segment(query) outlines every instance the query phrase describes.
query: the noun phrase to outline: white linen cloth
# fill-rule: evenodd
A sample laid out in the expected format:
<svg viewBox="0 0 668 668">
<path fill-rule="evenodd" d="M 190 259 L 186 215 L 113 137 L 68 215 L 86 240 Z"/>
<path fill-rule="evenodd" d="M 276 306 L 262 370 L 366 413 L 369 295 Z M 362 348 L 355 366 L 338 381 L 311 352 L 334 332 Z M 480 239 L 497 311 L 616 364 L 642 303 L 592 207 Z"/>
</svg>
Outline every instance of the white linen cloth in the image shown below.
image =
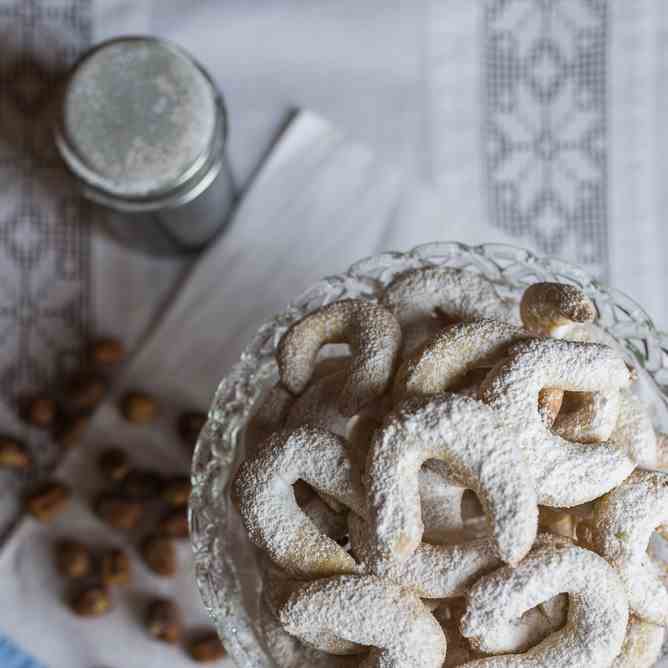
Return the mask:
<svg viewBox="0 0 668 668">
<path fill-rule="evenodd" d="M 124 382 L 142 384 L 149 367 L 162 395 L 177 404 L 205 405 L 223 370 L 233 362 L 257 324 L 317 276 L 344 268 L 360 255 L 442 237 L 478 242 L 499 240 L 535 248 L 535 230 L 552 223 L 548 218 L 532 218 L 526 235 L 503 232 L 488 199 L 486 127 L 489 91 L 484 66 L 487 45 L 496 34 L 488 12 L 518 10 L 515 20 L 523 26 L 521 12 L 555 4 L 572 12 L 571 19 L 585 31 L 605 25 L 608 65 L 603 72 L 607 104 L 599 112 L 607 152 L 603 177 L 607 242 L 602 264 L 609 281 L 643 303 L 661 327 L 668 325 L 664 259 L 666 249 L 664 178 L 668 149 L 665 122 L 668 85 L 665 75 L 668 17 L 663 0 L 584 2 L 426 0 L 413 3 L 347 0 L 338 3 L 236 2 L 157 0 L 153 2 L 48 0 L 2 0 L 3 20 L 8 50 L 61 8 L 64 30 L 80 31 L 74 47 L 127 32 L 148 32 L 175 40 L 194 53 L 212 73 L 226 95 L 231 114 L 230 157 L 239 183 L 246 183 L 294 107 L 311 107 L 372 149 L 382 168 L 367 150 L 349 145 L 336 130 L 312 118 L 303 118 L 282 141 L 226 235 L 193 272 L 162 327 L 158 318 L 188 268 L 183 263 L 129 254 L 100 237 L 93 238 L 91 255 L 66 236 L 66 246 L 89 273 L 86 330 L 120 335 L 135 349 L 154 322 L 155 331 Z M 178 654 L 149 643 L 154 658 L 142 656 L 144 639 L 138 626 L 119 636 L 119 626 L 129 620 L 130 611 L 123 606 L 109 619 L 91 623 L 86 630 L 54 604 L 54 597 L 27 596 L 36 581 L 46 589 L 56 586 L 47 567 L 41 572 L 27 555 L 41 539 L 33 524 L 25 523 L 0 559 L 0 585 L 19 606 L 2 605 L 0 628 L 53 665 L 92 665 L 102 637 L 103 658 L 113 666 L 112 651 L 128 641 L 124 659 L 139 650 L 143 666 L 180 660 Z M 28 204 L 3 211 L 3 246 L 19 230 L 22 248 L 32 248 L 34 231 L 45 221 L 58 223 L 71 209 L 70 195 L 52 203 L 39 179 Z M 27 67 L 13 71 L 8 57 L 2 106 L 5 128 L 13 80 L 29 102 L 41 77 Z M 113 409 L 103 408 L 89 436 L 122 433 L 132 444 L 137 436 L 118 431 Z M 83 638 L 79 656 L 62 655 L 60 644 L 60 626 Z M 52 22 L 47 39 L 33 39 L 28 46 L 47 53 L 59 44 Z M 2 430 L 20 431 L 11 406 L 0 404 Z M 3 255 L 1 294 L 15 294 L 9 267 Z M 44 131 L 43 123 L 34 131 L 9 129 L 32 146 Z M 579 37 L 558 32 L 558 47 L 567 54 Z M 541 76 L 549 77 L 556 60 L 547 57 L 537 62 Z M 86 462 L 72 459 L 63 475 L 76 477 Z M 56 342 L 79 341 L 83 333 L 65 330 Z M 8 619 L 15 606 L 27 635 Z M 185 463 L 174 452 L 165 465 L 177 468 Z M 46 345 L 35 353 L 40 361 L 54 355 Z M 14 503 L 15 496 L 3 494 L 3 513 Z M 146 575 L 146 590 L 165 586 Z M 25 562 L 28 576 L 15 579 L 16 569 Z M 603 19 L 588 17 L 589 8 L 604 11 Z M 398 165 L 416 178 L 404 177 L 390 166 Z M 15 348 L 3 344 L 2 355 L 15 356 Z M 156 436 L 151 448 L 170 447 Z M 559 253 L 572 260 L 573 244 Z M 86 532 L 90 518 L 81 517 L 80 529 Z M 14 154 L 1 145 L 11 167 Z M 501 16 L 515 31 L 512 15 Z M 417 185 L 416 180 L 431 182 L 432 189 Z M 22 612 L 26 596 L 33 602 Z M 8 177 L 6 191 L 16 184 Z M 12 29 L 19 19 L 24 29 Z M 200 349 L 211 354 L 194 357 Z"/>
</svg>

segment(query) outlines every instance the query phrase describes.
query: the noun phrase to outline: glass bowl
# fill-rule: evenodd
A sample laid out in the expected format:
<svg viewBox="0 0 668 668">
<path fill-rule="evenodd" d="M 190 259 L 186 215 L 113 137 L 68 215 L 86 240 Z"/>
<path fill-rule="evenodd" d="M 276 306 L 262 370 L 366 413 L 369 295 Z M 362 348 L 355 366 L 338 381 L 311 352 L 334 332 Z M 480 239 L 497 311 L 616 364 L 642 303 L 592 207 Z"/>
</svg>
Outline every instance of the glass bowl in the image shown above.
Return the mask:
<svg viewBox="0 0 668 668">
<path fill-rule="evenodd" d="M 574 265 L 552 258 L 540 258 L 526 250 L 506 245 L 492 244 L 469 246 L 454 242 L 439 242 L 420 246 L 408 252 L 386 253 L 357 262 L 344 273 L 322 279 L 305 292 L 282 312 L 261 327 L 237 363 L 222 381 L 214 397 L 207 422 L 199 438 L 193 461 L 193 491 L 190 510 L 191 533 L 195 556 L 196 579 L 205 605 L 228 651 L 240 668 L 275 668 L 276 664 L 264 648 L 257 626 L 261 586 L 255 551 L 249 543 L 229 499 L 229 482 L 242 456 L 244 430 L 262 393 L 277 380 L 277 371 L 274 354 L 281 336 L 291 324 L 317 308 L 343 298 L 360 298 L 376 301 L 385 287 L 397 273 L 410 269 L 431 266 L 456 267 L 480 273 L 493 282 L 502 296 L 517 299 L 527 285 L 540 281 L 557 281 L 577 285 L 593 300 L 599 312 L 598 323 L 617 340 L 626 359 L 638 369 L 640 393 L 652 410 L 656 428 L 668 431 L 668 335 L 657 331 L 650 317 L 638 304 L 621 292 L 608 288 Z"/>
</svg>

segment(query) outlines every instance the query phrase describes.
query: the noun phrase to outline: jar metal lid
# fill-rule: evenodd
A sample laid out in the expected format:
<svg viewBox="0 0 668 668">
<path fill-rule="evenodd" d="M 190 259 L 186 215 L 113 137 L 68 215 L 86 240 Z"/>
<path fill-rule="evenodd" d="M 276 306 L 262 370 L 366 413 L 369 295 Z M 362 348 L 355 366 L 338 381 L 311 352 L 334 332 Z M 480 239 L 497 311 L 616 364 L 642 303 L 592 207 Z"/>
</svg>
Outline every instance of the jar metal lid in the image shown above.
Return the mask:
<svg viewBox="0 0 668 668">
<path fill-rule="evenodd" d="M 64 89 L 56 137 L 59 150 L 68 167 L 86 186 L 87 195 L 117 209 L 137 210 L 181 203 L 192 198 L 205 189 L 220 169 L 220 157 L 227 132 L 225 111 L 215 87 L 203 69 L 178 47 L 162 40 L 145 37 L 126 37 L 103 43 L 91 51 L 76 65 Z"/>
</svg>

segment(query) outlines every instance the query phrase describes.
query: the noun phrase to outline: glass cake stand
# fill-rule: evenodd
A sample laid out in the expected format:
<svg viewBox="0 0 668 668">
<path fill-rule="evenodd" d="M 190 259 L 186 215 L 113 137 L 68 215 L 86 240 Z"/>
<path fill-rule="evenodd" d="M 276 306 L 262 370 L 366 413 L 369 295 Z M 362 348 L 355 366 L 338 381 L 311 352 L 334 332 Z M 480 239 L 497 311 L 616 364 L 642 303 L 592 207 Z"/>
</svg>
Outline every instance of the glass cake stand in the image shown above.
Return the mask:
<svg viewBox="0 0 668 668">
<path fill-rule="evenodd" d="M 255 550 L 249 542 L 229 498 L 229 483 L 243 455 L 244 430 L 265 390 L 277 380 L 277 370 L 274 354 L 281 336 L 291 324 L 319 307 L 344 298 L 359 298 L 376 301 L 385 287 L 397 273 L 416 268 L 434 266 L 461 268 L 481 274 L 493 282 L 502 296 L 517 300 L 526 286 L 537 281 L 557 281 L 576 285 L 590 297 L 598 309 L 598 324 L 616 339 L 623 354 L 639 373 L 638 391 L 651 409 L 657 429 L 668 431 L 668 335 L 657 330 L 648 314 L 634 301 L 623 293 L 605 286 L 574 265 L 552 258 L 541 258 L 526 250 L 502 244 L 468 246 L 454 241 L 425 244 L 405 253 L 386 253 L 357 262 L 344 273 L 322 279 L 271 320 L 261 326 L 238 362 L 221 382 L 213 400 L 208 421 L 200 436 L 193 462 L 193 491 L 190 509 L 191 532 L 196 564 L 196 579 L 204 602 L 228 652 L 240 668 L 277 668 L 264 646 L 258 628 L 261 585 Z M 664 657 L 657 665 L 668 666 L 665 646 Z"/>
</svg>

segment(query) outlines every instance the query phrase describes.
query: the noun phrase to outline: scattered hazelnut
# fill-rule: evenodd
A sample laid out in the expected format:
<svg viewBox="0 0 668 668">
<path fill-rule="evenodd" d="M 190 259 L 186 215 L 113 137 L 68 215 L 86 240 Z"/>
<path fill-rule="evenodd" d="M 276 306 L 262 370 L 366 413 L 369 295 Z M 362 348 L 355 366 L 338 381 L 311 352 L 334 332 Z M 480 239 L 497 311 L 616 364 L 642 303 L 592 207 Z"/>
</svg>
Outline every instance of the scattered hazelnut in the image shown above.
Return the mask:
<svg viewBox="0 0 668 668">
<path fill-rule="evenodd" d="M 74 613 L 83 617 L 97 617 L 105 614 L 111 609 L 111 601 L 108 591 L 104 587 L 97 585 L 91 585 L 80 589 L 74 594 L 70 600 L 70 606 Z"/>
<path fill-rule="evenodd" d="M 110 338 L 101 338 L 96 340 L 90 345 L 89 356 L 91 364 L 96 368 L 102 370 L 109 370 L 119 365 L 125 359 L 125 350 L 123 345 L 118 339 Z"/>
<path fill-rule="evenodd" d="M 127 475 L 129 471 L 129 459 L 125 451 L 119 448 L 110 448 L 103 451 L 99 457 L 98 462 L 98 469 L 105 480 L 114 483 L 123 480 Z"/>
<path fill-rule="evenodd" d="M 146 470 L 138 469 L 133 469 L 128 472 L 122 480 L 120 487 L 123 494 L 133 499 L 146 500 L 154 499 L 159 497 L 162 487 L 162 478 L 158 473 Z"/>
<path fill-rule="evenodd" d="M 189 532 L 187 509 L 182 507 L 170 511 L 164 516 L 160 520 L 158 524 L 158 530 L 161 535 L 177 539 L 181 539 L 188 538 Z"/>
<path fill-rule="evenodd" d="M 107 391 L 107 385 L 103 379 L 97 376 L 87 373 L 76 374 L 66 385 L 64 398 L 67 406 L 70 410 L 80 413 L 86 413 L 92 411 L 103 399 Z"/>
<path fill-rule="evenodd" d="M 225 654 L 225 650 L 219 638 L 215 632 L 207 632 L 206 634 L 200 635 L 192 639 L 188 644 L 188 652 L 193 660 L 197 662 L 209 662 L 221 659 Z"/>
<path fill-rule="evenodd" d="M 126 553 L 120 549 L 111 549 L 102 555 L 100 570 L 102 582 L 107 586 L 118 585 L 124 585 L 130 583 L 130 561 Z"/>
<path fill-rule="evenodd" d="M 90 551 L 86 546 L 81 543 L 71 540 L 63 540 L 57 542 L 55 546 L 55 556 L 56 568 L 61 575 L 68 578 L 79 578 L 84 577 L 90 574 L 92 567 L 92 559 Z"/>
<path fill-rule="evenodd" d="M 124 397 L 121 403 L 121 413 L 128 422 L 135 424 L 148 424 L 152 422 L 156 419 L 158 412 L 158 407 L 156 401 L 150 396 L 144 393 L 138 392 L 131 392 Z"/>
<path fill-rule="evenodd" d="M 60 482 L 52 480 L 42 484 L 26 498 L 26 510 L 38 520 L 42 522 L 49 522 L 65 509 L 71 497 L 71 491 L 66 485 Z"/>
<path fill-rule="evenodd" d="M 109 494 L 104 494 L 97 498 L 95 505 L 96 512 L 103 521 L 114 529 L 121 530 L 130 530 L 136 528 L 142 517 L 144 508 L 142 503 L 136 500 L 126 498 L 122 496 Z"/>
<path fill-rule="evenodd" d="M 0 468 L 6 469 L 10 469 L 18 471 L 28 471 L 32 466 L 32 459 L 23 445 L 16 440 L 10 437 L 0 437 Z"/>
<path fill-rule="evenodd" d="M 180 641 L 182 633 L 182 629 L 179 611 L 177 607 L 172 601 L 164 599 L 154 599 L 149 604 L 146 611 L 145 620 L 147 630 L 150 635 L 156 639 L 170 644 L 174 644 Z"/>
<path fill-rule="evenodd" d="M 148 568 L 159 576 L 170 577 L 175 575 L 177 568 L 176 550 L 173 543 L 169 538 L 158 536 L 151 536 L 142 543 L 141 550 L 141 554 Z"/>
<path fill-rule="evenodd" d="M 70 450 L 80 445 L 82 437 L 88 425 L 89 421 L 87 417 L 82 415 L 66 417 L 56 434 L 56 439 L 61 446 L 66 450 Z"/>
<path fill-rule="evenodd" d="M 32 426 L 43 429 L 49 428 L 53 425 L 57 415 L 57 404 L 52 398 L 45 396 L 37 396 L 28 401 L 25 408 L 25 419 Z"/>
<path fill-rule="evenodd" d="M 206 422 L 207 418 L 205 413 L 192 411 L 183 413 L 179 418 L 177 427 L 180 437 L 184 445 L 191 450 L 195 447 L 199 435 Z"/>
<path fill-rule="evenodd" d="M 188 503 L 191 491 L 191 483 L 188 476 L 178 476 L 169 479 L 164 482 L 161 494 L 162 499 L 171 506 L 176 508 L 186 506 Z"/>
</svg>

